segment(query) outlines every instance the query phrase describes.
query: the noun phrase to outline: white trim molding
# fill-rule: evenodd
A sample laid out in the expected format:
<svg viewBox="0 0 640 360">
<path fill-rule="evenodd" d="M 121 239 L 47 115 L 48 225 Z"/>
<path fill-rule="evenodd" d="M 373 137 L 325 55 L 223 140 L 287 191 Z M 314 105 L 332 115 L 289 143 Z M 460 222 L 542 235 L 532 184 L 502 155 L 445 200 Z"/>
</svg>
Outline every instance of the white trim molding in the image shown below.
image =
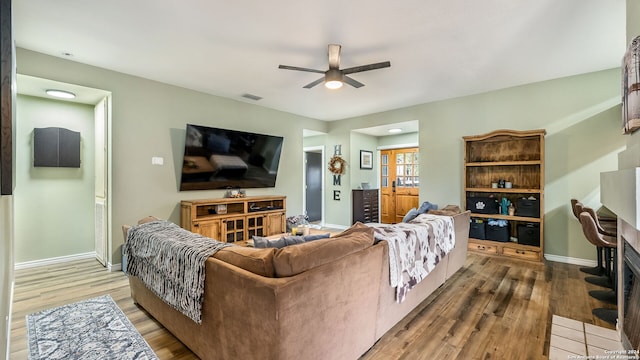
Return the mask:
<svg viewBox="0 0 640 360">
<path fill-rule="evenodd" d="M 546 260 L 550 261 L 566 263 L 576 265 L 593 267 L 597 266 L 597 262 L 594 260 L 585 259 L 562 256 L 549 254 L 545 254 L 544 256 Z"/>
<path fill-rule="evenodd" d="M 107 267 L 109 272 L 123 271 L 122 270 L 122 265 L 123 264 L 119 263 L 114 264 L 108 263 Z"/>
<path fill-rule="evenodd" d="M 80 260 L 91 259 L 96 257 L 96 251 L 90 252 L 77 254 L 58 257 L 52 258 L 29 261 L 18 263 L 15 264 L 15 269 L 17 270 L 38 267 L 67 262 L 76 260 Z"/>
</svg>

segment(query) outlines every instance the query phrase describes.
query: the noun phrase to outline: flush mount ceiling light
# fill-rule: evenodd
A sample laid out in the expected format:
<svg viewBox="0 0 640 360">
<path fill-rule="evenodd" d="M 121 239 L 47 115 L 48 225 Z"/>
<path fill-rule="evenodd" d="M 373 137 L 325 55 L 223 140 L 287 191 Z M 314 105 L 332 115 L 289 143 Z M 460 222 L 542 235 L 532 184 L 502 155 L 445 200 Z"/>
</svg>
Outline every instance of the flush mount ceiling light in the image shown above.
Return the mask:
<svg viewBox="0 0 640 360">
<path fill-rule="evenodd" d="M 402 132 L 402 129 L 400 128 L 392 128 L 387 130 L 389 131 L 387 132 L 392 133 L 398 133 Z"/>
<path fill-rule="evenodd" d="M 77 96 L 73 93 L 68 91 L 53 89 L 47 89 L 46 91 L 47 95 L 58 98 L 67 99 L 73 99 Z"/>
</svg>

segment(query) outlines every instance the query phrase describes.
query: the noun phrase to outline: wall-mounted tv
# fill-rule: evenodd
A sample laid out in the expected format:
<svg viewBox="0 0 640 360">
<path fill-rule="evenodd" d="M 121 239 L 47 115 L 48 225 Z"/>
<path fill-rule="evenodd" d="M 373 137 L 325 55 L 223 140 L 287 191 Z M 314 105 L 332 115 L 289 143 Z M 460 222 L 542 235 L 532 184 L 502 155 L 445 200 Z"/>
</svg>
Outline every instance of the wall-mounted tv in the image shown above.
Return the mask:
<svg viewBox="0 0 640 360">
<path fill-rule="evenodd" d="M 180 190 L 228 189 L 233 188 L 256 188 L 275 187 L 276 180 L 283 141 L 283 137 L 187 124 L 184 155 L 181 176 Z"/>
</svg>

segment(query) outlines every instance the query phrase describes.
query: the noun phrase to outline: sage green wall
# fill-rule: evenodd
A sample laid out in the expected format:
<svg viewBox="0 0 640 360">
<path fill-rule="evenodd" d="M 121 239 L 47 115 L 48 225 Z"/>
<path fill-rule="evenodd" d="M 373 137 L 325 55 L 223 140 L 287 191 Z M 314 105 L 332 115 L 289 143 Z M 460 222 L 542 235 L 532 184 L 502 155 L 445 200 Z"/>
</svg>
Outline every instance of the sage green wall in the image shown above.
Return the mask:
<svg viewBox="0 0 640 360">
<path fill-rule="evenodd" d="M 636 0 L 626 0 L 626 35 L 627 43 L 630 43 L 633 38 L 640 35 L 640 21 L 638 21 L 640 18 L 640 1 Z"/>
<path fill-rule="evenodd" d="M 350 146 L 352 150 L 348 168 L 350 175 L 351 189 L 356 189 L 361 188 L 361 183 L 368 182 L 372 188 L 376 188 L 378 181 L 377 177 L 378 173 L 378 162 L 376 149 L 378 144 L 378 138 L 376 137 L 356 132 L 351 132 L 350 141 Z M 373 158 L 373 169 L 360 169 L 360 150 L 371 151 Z"/>
<path fill-rule="evenodd" d="M 93 106 L 21 95 L 17 99 L 16 156 L 15 219 L 15 259 L 16 263 L 94 252 L 94 199 L 95 175 L 94 162 L 95 146 L 94 113 Z M 81 168 L 33 167 L 33 128 L 60 127 L 81 132 Z"/>
<path fill-rule="evenodd" d="M 121 225 L 133 223 L 144 216 L 153 215 L 179 223 L 180 214 L 179 203 L 181 199 L 219 198 L 223 196 L 223 190 L 178 192 L 180 170 L 182 163 L 185 127 L 189 123 L 284 136 L 284 142 L 276 188 L 258 189 L 247 189 L 247 195 L 287 194 L 287 213 L 298 214 L 302 212 L 302 174 L 299 169 L 302 162 L 302 128 L 325 132 L 327 124 L 321 121 L 269 109 L 239 101 L 231 100 L 112 71 L 66 60 L 19 48 L 17 54 L 18 73 L 110 91 L 112 95 L 112 182 L 111 186 L 112 214 L 110 233 L 112 240 L 108 262 L 112 264 L 120 263 L 120 247 L 123 242 Z M 164 166 L 151 165 L 152 156 L 164 157 Z"/>
<path fill-rule="evenodd" d="M 462 136 L 480 134 L 499 129 L 547 129 L 546 140 L 545 253 L 567 258 L 595 259 L 595 251 L 586 242 L 569 209 L 570 198 L 595 199 L 599 191 L 599 172 L 616 169 L 616 153 L 624 146 L 625 139 L 620 134 L 620 72 L 618 68 L 609 70 L 526 85 L 487 93 L 431 103 L 329 123 L 329 136 L 345 133 L 352 129 L 419 119 L 421 132 L 419 136 L 421 185 L 420 198 L 443 206 L 447 204 L 462 204 L 463 145 Z M 327 202 L 327 215 L 339 210 L 334 201 Z"/>
</svg>

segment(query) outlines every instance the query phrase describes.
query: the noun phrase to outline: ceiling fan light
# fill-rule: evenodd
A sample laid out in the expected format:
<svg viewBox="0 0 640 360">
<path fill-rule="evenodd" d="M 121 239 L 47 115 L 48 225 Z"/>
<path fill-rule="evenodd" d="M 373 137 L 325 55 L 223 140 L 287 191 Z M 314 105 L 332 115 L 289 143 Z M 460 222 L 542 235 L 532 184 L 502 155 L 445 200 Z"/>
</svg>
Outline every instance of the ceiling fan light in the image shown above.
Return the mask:
<svg viewBox="0 0 640 360">
<path fill-rule="evenodd" d="M 325 87 L 332 90 L 341 88 L 343 85 L 342 81 L 336 80 L 325 81 Z"/>
<path fill-rule="evenodd" d="M 325 74 L 325 86 L 329 89 L 338 89 L 342 87 L 343 85 L 343 75 L 339 70 L 335 69 L 329 69 Z"/>
</svg>

